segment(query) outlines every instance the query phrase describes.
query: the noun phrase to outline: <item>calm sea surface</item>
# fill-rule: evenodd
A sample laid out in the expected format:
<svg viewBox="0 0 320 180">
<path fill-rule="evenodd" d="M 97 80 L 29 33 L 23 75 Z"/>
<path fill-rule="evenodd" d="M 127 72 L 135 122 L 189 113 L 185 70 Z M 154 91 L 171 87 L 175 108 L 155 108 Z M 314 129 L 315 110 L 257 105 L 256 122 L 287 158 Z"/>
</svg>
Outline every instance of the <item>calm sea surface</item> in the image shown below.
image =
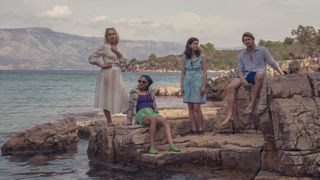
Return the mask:
<svg viewBox="0 0 320 180">
<path fill-rule="evenodd" d="M 95 111 L 100 111 L 92 107 L 96 82 L 96 78 L 98 71 L 0 71 L 0 146 L 4 143 L 6 139 L 13 135 L 37 124 L 52 122 L 69 114 L 76 114 Z M 103 163 L 98 161 L 90 162 L 87 157 L 86 151 L 87 145 L 87 141 L 81 140 L 78 146 L 78 152 L 71 154 L 64 154 L 48 157 L 50 160 L 48 164 L 36 165 L 30 165 L 26 159 L 0 156 L 0 179 L 86 179 L 150 179 L 156 177 L 159 179 L 205 179 L 210 178 L 210 174 L 192 174 L 169 171 L 141 169 L 133 165 L 129 165 L 121 163 Z M 147 73 L 152 77 L 155 82 L 153 86 L 164 86 L 179 85 L 180 77 L 180 73 Z M 123 77 L 128 91 L 136 85 L 137 79 L 142 73 L 123 73 Z M 159 107 L 180 107 L 184 105 L 180 99 L 169 102 L 163 98 L 159 98 Z"/>
</svg>

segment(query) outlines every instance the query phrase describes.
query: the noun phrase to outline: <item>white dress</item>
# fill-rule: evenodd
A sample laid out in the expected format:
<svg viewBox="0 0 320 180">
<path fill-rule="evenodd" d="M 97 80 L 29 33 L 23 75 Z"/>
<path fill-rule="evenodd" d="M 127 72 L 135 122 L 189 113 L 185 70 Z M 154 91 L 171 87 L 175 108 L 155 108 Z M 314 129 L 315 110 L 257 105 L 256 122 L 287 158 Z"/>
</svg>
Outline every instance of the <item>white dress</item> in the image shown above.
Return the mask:
<svg viewBox="0 0 320 180">
<path fill-rule="evenodd" d="M 121 65 L 129 60 L 124 56 L 120 59 L 117 56 L 111 49 L 111 45 L 107 44 L 99 45 L 99 48 L 91 55 L 90 55 L 88 59 L 90 64 L 95 64 L 95 62 L 99 62 L 99 58 L 102 58 L 104 64 L 109 63 L 113 64 L 111 68 L 106 69 L 102 68 L 99 73 L 97 79 L 94 106 L 95 107 L 107 110 L 113 113 L 127 112 L 129 105 L 129 97 L 128 93 L 125 88 L 124 83 L 121 72 Z"/>
</svg>

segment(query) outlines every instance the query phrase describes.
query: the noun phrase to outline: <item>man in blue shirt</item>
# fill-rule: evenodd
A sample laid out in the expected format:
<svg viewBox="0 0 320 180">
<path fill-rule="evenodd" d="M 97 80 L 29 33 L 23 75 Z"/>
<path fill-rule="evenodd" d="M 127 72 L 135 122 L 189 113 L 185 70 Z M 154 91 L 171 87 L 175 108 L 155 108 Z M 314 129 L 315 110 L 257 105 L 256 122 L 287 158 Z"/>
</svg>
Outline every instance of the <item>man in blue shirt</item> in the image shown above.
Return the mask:
<svg viewBox="0 0 320 180">
<path fill-rule="evenodd" d="M 227 103 L 228 113 L 225 119 L 219 127 L 222 127 L 234 119 L 235 111 L 234 113 L 235 107 L 235 97 L 237 89 L 241 86 L 248 87 L 249 84 L 253 84 L 252 96 L 249 104 L 245 110 L 245 113 L 248 114 L 252 113 L 255 107 L 256 101 L 260 94 L 264 78 L 266 72 L 266 68 L 267 64 L 274 68 L 279 74 L 284 75 L 284 73 L 281 69 L 276 61 L 275 61 L 267 48 L 256 45 L 254 41 L 255 39 L 252 33 L 248 32 L 245 32 L 242 37 L 242 41 L 247 48 L 239 54 L 237 62 L 237 73 L 238 77 L 232 80 L 232 81 L 228 86 L 226 90 L 227 96 Z"/>
</svg>

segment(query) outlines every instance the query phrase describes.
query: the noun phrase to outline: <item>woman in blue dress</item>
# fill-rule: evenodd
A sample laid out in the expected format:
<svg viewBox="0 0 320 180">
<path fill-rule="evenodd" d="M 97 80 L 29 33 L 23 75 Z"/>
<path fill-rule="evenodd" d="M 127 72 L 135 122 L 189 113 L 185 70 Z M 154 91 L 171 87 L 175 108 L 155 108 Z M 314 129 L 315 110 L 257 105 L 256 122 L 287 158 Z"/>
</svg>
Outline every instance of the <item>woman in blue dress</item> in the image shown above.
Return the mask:
<svg viewBox="0 0 320 180">
<path fill-rule="evenodd" d="M 199 40 L 194 37 L 190 37 L 187 42 L 184 53 L 184 57 L 181 60 L 181 91 L 183 94 L 183 102 L 188 104 L 189 117 L 191 121 L 191 133 L 199 133 L 203 132 L 204 126 L 204 121 L 203 114 L 201 108 L 201 104 L 206 104 L 206 87 L 207 77 L 206 60 L 206 56 L 202 55 L 199 47 Z"/>
</svg>

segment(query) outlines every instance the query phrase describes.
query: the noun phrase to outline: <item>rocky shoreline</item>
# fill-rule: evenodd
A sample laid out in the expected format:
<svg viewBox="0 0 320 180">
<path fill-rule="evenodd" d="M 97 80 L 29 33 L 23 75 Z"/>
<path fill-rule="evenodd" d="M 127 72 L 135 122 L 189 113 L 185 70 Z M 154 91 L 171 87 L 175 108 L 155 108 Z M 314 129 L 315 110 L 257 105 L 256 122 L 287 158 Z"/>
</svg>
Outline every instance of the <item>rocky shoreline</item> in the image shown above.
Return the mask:
<svg viewBox="0 0 320 180">
<path fill-rule="evenodd" d="M 319 97 L 320 73 L 308 73 L 306 74 L 295 74 L 270 78 L 266 79 L 258 105 L 254 113 L 250 116 L 246 116 L 243 112 L 249 100 L 250 91 L 240 88 L 237 99 L 238 99 L 237 117 L 233 124 L 221 130 L 216 130 L 216 125 L 222 121 L 225 113 L 225 108 L 221 107 L 216 108 L 208 107 L 204 113 L 206 117 L 206 127 L 204 135 L 189 135 L 189 122 L 187 114 L 176 116 L 172 114 L 168 116 L 171 123 L 175 143 L 182 149 L 182 153 L 168 153 L 162 133 L 157 134 L 161 154 L 155 156 L 147 154 L 148 140 L 147 128 L 133 126 L 127 127 L 119 126 L 109 130 L 103 126 L 90 135 L 88 151 L 89 156 L 99 156 L 111 159 L 140 163 L 149 167 L 164 167 L 194 169 L 208 168 L 212 169 L 250 171 L 256 175 L 253 179 L 298 179 L 295 177 L 305 177 L 305 179 L 312 179 L 320 176 L 320 130 Z M 102 149 L 96 147 L 103 147 Z"/>
<path fill-rule="evenodd" d="M 206 128 L 204 134 L 190 134 L 189 120 L 186 108 L 180 109 L 163 109 L 159 112 L 168 119 L 171 125 L 174 142 L 183 150 L 178 153 L 168 152 L 163 132 L 157 132 L 157 145 L 160 151 L 159 155 L 151 155 L 147 153 L 149 141 L 148 128 L 136 125 L 132 126 L 124 126 L 120 124 L 125 120 L 125 116 L 114 117 L 115 127 L 107 127 L 103 116 L 99 114 L 90 116 L 84 121 L 77 122 L 72 118 L 67 118 L 56 123 L 49 123 L 37 126 L 11 138 L 1 147 L 2 155 L 15 155 L 22 154 L 37 155 L 43 153 L 53 153 L 68 150 L 72 145 L 77 144 L 78 138 L 88 139 L 88 159 L 113 160 L 133 163 L 150 168 L 165 168 L 186 171 L 192 169 L 199 172 L 202 170 L 239 171 L 249 175 L 244 179 L 267 180 L 275 180 L 288 179 L 297 180 L 302 178 L 306 180 L 320 178 L 320 104 L 320 73 L 309 73 L 305 74 L 295 74 L 270 78 L 266 79 L 263 88 L 258 105 L 253 114 L 248 117 L 242 113 L 249 100 L 248 96 L 250 92 L 240 87 L 238 95 L 237 116 L 233 123 L 223 129 L 219 130 L 215 127 L 224 119 L 225 108 L 220 106 L 208 107 L 203 107 L 204 115 L 206 119 Z"/>
</svg>

